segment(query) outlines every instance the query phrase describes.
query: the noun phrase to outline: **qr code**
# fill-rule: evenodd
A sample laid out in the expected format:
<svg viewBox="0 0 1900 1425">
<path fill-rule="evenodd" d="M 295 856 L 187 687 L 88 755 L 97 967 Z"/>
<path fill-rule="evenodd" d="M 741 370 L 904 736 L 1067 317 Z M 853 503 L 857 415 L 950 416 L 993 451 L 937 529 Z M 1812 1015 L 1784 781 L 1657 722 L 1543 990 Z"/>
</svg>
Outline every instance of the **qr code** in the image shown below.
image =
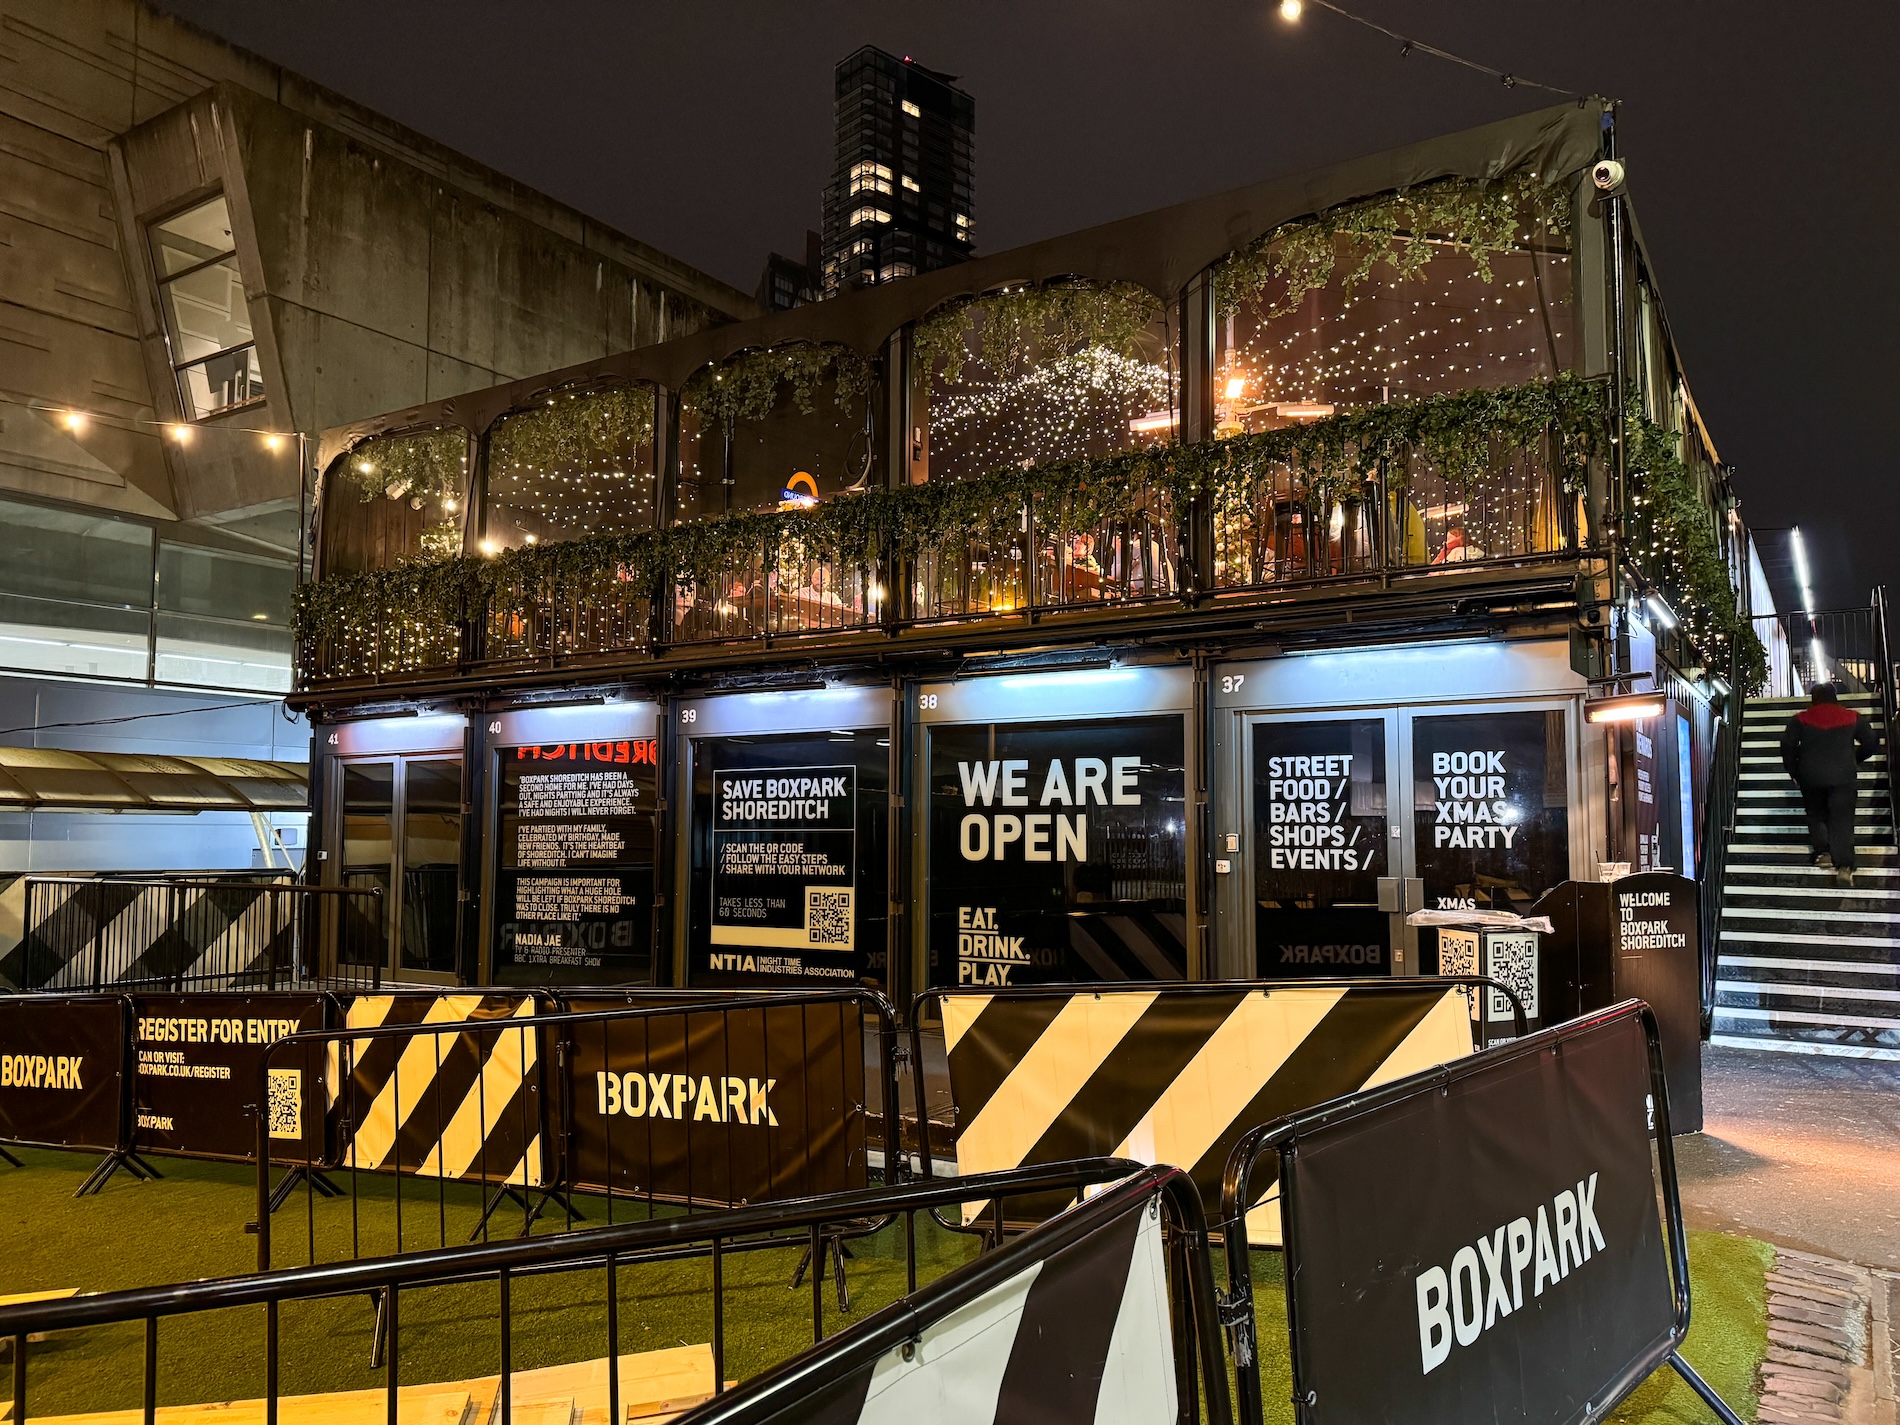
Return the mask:
<svg viewBox="0 0 1900 1425">
<path fill-rule="evenodd" d="M 855 887 L 831 888 L 808 886 L 806 890 L 805 923 L 807 942 L 812 945 L 847 950 L 853 948 Z"/>
<path fill-rule="evenodd" d="M 301 1140 L 303 1133 L 301 1113 L 302 1103 L 302 1070 L 273 1068 L 268 1075 L 268 1110 L 269 1136 L 273 1139 Z"/>
<path fill-rule="evenodd" d="M 1441 928 L 1438 933 L 1438 950 L 1439 974 L 1446 976 L 1476 976 L 1479 972 L 1479 935 L 1475 932 Z M 1459 991 L 1465 998 L 1472 1020 L 1476 1021 L 1479 1016 L 1473 990 L 1468 987 Z"/>
<path fill-rule="evenodd" d="M 1494 933 L 1487 936 L 1486 973 L 1492 979 L 1508 987 L 1517 997 L 1528 1019 L 1539 1017 L 1539 991 L 1538 972 L 1539 938 L 1535 933 Z M 1493 1022 L 1514 1020 L 1514 1008 L 1509 997 L 1492 989 L 1487 995 L 1487 1020 Z"/>
</svg>

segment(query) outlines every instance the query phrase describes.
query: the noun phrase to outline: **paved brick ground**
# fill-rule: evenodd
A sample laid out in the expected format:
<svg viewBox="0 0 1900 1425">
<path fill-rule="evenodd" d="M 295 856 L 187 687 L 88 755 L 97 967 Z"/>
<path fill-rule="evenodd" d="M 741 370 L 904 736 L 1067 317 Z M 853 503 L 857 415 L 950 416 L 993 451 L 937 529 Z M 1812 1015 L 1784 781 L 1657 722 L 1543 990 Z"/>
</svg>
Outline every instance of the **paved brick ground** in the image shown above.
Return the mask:
<svg viewBox="0 0 1900 1425">
<path fill-rule="evenodd" d="M 1706 1132 L 1678 1139 L 1678 1160 L 1687 1220 L 1692 1227 L 1740 1231 L 1786 1246 L 1891 1271 L 1900 1270 L 1900 1064 L 1722 1048 L 1704 1048 Z"/>
</svg>

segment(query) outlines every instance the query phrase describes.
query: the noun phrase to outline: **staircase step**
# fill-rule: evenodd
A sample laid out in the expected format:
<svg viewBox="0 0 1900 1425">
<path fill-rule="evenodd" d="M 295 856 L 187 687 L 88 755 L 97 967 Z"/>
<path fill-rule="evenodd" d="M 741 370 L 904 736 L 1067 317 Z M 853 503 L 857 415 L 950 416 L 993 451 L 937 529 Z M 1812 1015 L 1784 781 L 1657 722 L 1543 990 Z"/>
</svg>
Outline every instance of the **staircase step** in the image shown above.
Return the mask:
<svg viewBox="0 0 1900 1425">
<path fill-rule="evenodd" d="M 1900 963 L 1868 962 L 1790 957 L 1722 954 L 1718 961 L 1718 975 L 1725 978 L 1748 979 L 1778 977 L 1783 981 L 1835 984 L 1868 983 L 1879 985 L 1890 983 L 1900 987 Z"/>
<path fill-rule="evenodd" d="M 1708 1041 L 1714 1047 L 1807 1056 L 1837 1057 L 1877 1061 L 1900 1061 L 1900 1047 L 1875 1047 L 1852 1043 L 1832 1042 L 1823 1038 L 1791 1038 L 1780 1035 L 1755 1033 L 1753 1026 L 1729 1025 L 1724 1032 L 1712 1033 Z"/>
<path fill-rule="evenodd" d="M 1900 989 L 1874 985 L 1847 985 L 1759 980 L 1721 979 L 1717 981 L 1717 996 L 1727 993 L 1749 997 L 1765 996 L 1778 999 L 1805 998 L 1815 1001 L 1855 1002 L 1870 1007 L 1872 1012 L 1882 1015 L 1895 1012 L 1894 1006 L 1900 1006 Z M 1755 1002 L 1752 998 L 1741 1002 Z"/>
<path fill-rule="evenodd" d="M 1823 880 L 1832 881 L 1833 871 L 1804 861 L 1793 863 L 1731 861 L 1727 867 L 1726 876 L 1732 881 L 1737 877 L 1757 882 L 1767 880 L 1767 885 L 1806 884 Z M 1876 882 L 1900 879 L 1900 869 L 1862 866 L 1855 870 L 1857 892 L 1862 881 Z"/>
<path fill-rule="evenodd" d="M 1755 857 L 1794 856 L 1805 857 L 1809 855 L 1804 836 L 1790 838 L 1785 841 L 1772 841 L 1757 835 L 1748 841 L 1738 841 L 1729 845 L 1730 856 Z M 1891 860 L 1896 854 L 1896 848 L 1891 844 L 1863 844 L 1856 847 L 1856 859 Z"/>
<path fill-rule="evenodd" d="M 1900 1017 L 1875 1016 L 1857 1017 L 1846 1023 L 1841 1016 L 1820 1011 L 1721 1005 L 1713 1012 L 1716 1018 L 1738 1019 L 1773 1025 L 1809 1026 L 1828 1029 L 1883 1033 L 1890 1031 L 1900 1034 Z"/>
<path fill-rule="evenodd" d="M 1900 937 L 1840 935 L 1771 930 L 1732 930 L 1725 927 L 1719 932 L 1722 943 L 1779 944 L 1800 944 L 1806 946 L 1831 946 L 1841 949 L 1856 947 L 1900 953 Z"/>
<path fill-rule="evenodd" d="M 1722 913 L 1724 924 L 1732 917 L 1746 918 L 1752 921 L 1784 921 L 1794 923 L 1834 922 L 1858 925 L 1900 924 L 1900 912 L 1888 910 L 1875 912 L 1855 909 L 1828 909 L 1805 906 L 1779 907 L 1735 906 L 1725 900 Z"/>
</svg>

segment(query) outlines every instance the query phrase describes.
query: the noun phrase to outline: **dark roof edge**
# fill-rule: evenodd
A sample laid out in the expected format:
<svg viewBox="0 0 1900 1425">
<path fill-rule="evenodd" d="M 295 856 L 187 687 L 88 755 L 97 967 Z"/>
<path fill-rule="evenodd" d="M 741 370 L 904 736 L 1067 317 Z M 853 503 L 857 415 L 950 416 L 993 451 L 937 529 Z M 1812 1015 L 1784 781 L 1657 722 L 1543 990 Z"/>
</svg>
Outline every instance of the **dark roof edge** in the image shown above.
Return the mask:
<svg viewBox="0 0 1900 1425">
<path fill-rule="evenodd" d="M 870 356 L 896 330 L 950 300 L 1010 285 L 1067 276 L 1135 283 L 1171 301 L 1194 277 L 1223 256 L 1281 225 L 1359 199 L 1449 177 L 1498 177 L 1528 168 L 1551 181 L 1578 173 L 1601 156 L 1601 117 L 1609 103 L 1596 99 L 1572 102 L 1287 177 L 1271 179 L 1044 240 L 922 275 L 758 319 L 703 330 L 687 337 L 325 431 L 319 459 L 324 463 L 364 436 L 432 423 L 470 423 L 477 428 L 539 391 L 602 380 L 647 380 L 677 390 L 696 369 L 749 348 L 799 341 L 842 344 Z"/>
</svg>

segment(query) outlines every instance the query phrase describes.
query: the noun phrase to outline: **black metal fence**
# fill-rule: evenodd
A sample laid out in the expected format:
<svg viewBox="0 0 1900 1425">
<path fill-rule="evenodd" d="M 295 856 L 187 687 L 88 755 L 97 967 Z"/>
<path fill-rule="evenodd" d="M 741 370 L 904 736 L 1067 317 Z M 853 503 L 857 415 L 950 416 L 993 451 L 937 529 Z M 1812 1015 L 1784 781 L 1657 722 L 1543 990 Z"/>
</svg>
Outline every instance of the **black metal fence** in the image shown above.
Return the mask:
<svg viewBox="0 0 1900 1425">
<path fill-rule="evenodd" d="M 442 1249 L 461 1239 L 470 1196 L 480 1193 L 480 1215 L 466 1235 L 487 1241 L 501 1211 L 525 1235 L 551 1206 L 570 1229 L 583 1211 L 574 1194 L 587 1192 L 608 1216 L 637 1204 L 649 1217 L 660 1204 L 700 1208 L 841 1191 L 868 1183 L 869 1152 L 882 1149 L 888 1179 L 901 1164 L 895 1011 L 882 996 L 863 990 L 741 995 L 661 990 L 639 1003 L 600 1011 L 546 1013 L 549 1001 L 527 993 L 444 997 L 412 993 L 358 998 L 347 1011 L 355 1023 L 280 1039 L 263 1053 L 254 1090 L 258 1270 L 273 1266 L 273 1213 L 302 1187 L 305 1261 Z M 326 1248 L 318 1229 L 317 1199 L 348 1197 L 349 1239 Z M 378 1201 L 373 1226 L 359 1207 L 371 1195 Z M 323 1132 L 311 1132 L 310 1115 L 324 1115 Z M 875 1040 L 875 1083 L 865 1051 Z"/>
<path fill-rule="evenodd" d="M 224 876 L 27 877 L 19 983 L 26 990 L 200 989 L 368 988 L 380 983 L 381 969 L 336 941 L 381 936 L 382 903 L 380 890 L 306 886 L 275 877 L 240 874 Z"/>
<path fill-rule="evenodd" d="M 996 1174 L 966 1184 L 914 1182 L 808 1199 L 614 1225 L 587 1231 L 115 1292 L 48 1302 L 0 1306 L 0 1340 L 12 1340 L 12 1425 L 30 1420 L 32 1343 L 47 1334 L 141 1322 L 144 1328 L 143 1419 L 153 1421 L 160 1373 L 161 1320 L 188 1314 L 245 1307 L 264 1308 L 265 1425 L 278 1422 L 282 1364 L 280 1317 L 285 1304 L 358 1294 L 380 1298 L 388 1425 L 399 1425 L 403 1301 L 431 1287 L 491 1281 L 499 1288 L 494 1357 L 500 1370 L 498 1420 L 513 1422 L 512 1286 L 525 1278 L 572 1272 L 599 1272 L 606 1315 L 608 1421 L 622 1419 L 618 1363 L 623 1354 L 618 1273 L 629 1266 L 694 1258 L 709 1261 L 714 1393 L 725 1387 L 727 1311 L 724 1261 L 736 1251 L 813 1251 L 842 1225 L 903 1219 L 907 1291 L 919 1287 L 915 1215 L 963 1197 L 972 1186 L 1000 1199 L 1031 1192 L 1079 1191 L 1140 1173 L 1120 1194 L 1166 1192 L 1172 1174 L 1119 1160 L 1097 1159 Z M 1226 1380 L 1212 1323 L 1212 1288 L 1199 1205 L 1190 1194 L 1167 1194 L 1177 1230 L 1199 1255 L 1195 1295 L 1176 1289 L 1199 1321 L 1214 1423 L 1228 1425 Z M 814 1343 L 825 1340 L 824 1292 L 816 1273 L 810 1298 Z M 252 1333 L 233 1331 L 227 1337 L 234 1351 L 255 1352 Z M 1058 1250 L 1066 1240 L 1058 1233 L 1041 1240 Z M 473 1341 L 464 1343 L 465 1358 L 477 1360 Z"/>
</svg>

